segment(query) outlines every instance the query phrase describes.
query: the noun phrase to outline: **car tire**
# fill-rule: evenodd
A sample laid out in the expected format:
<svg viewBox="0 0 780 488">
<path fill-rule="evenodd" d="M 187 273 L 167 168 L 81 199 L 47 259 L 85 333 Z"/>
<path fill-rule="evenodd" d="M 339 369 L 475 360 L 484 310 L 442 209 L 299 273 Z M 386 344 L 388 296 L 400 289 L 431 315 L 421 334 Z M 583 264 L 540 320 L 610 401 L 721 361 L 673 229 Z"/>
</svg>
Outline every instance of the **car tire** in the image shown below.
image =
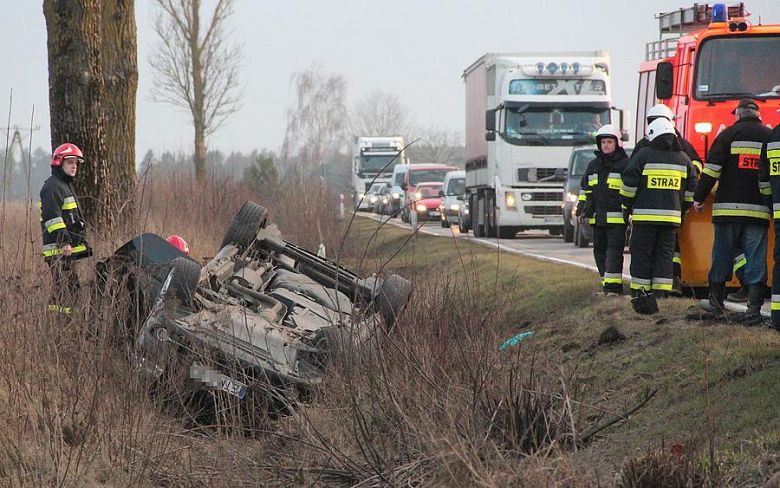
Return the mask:
<svg viewBox="0 0 780 488">
<path fill-rule="evenodd" d="M 550 235 L 556 237 L 561 235 L 562 233 L 562 228 L 552 228 L 548 231 Z"/>
<path fill-rule="evenodd" d="M 170 285 L 170 288 L 182 302 L 186 304 L 190 302 L 200 280 L 201 267 L 190 258 L 182 257 L 177 257 L 171 263 L 171 270 L 173 270 L 173 274 Z"/>
<path fill-rule="evenodd" d="M 253 202 L 246 202 L 232 220 L 219 249 L 229 244 L 234 244 L 241 248 L 246 248 L 251 244 L 259 230 L 266 227 L 268 222 L 268 209 Z"/>
<path fill-rule="evenodd" d="M 441 227 L 444 228 L 450 228 L 451 226 L 449 222 L 445 219 L 441 220 Z"/>
<path fill-rule="evenodd" d="M 574 238 L 574 227 L 571 223 L 569 219 L 564 215 L 563 238 L 565 243 L 569 243 L 573 242 Z"/>
<path fill-rule="evenodd" d="M 501 239 L 514 239 L 516 236 L 518 230 L 514 227 L 506 226 L 498 227 L 498 237 Z"/>
<path fill-rule="evenodd" d="M 412 291 L 412 285 L 410 281 L 398 275 L 393 274 L 384 279 L 376 297 L 376 303 L 378 311 L 385 321 L 388 330 L 392 328 L 397 318 L 402 312 L 408 301 Z"/>
<path fill-rule="evenodd" d="M 485 237 L 489 238 L 493 238 L 497 237 L 497 224 L 496 220 L 495 199 L 495 195 L 491 195 L 486 199 L 485 216 Z"/>
</svg>

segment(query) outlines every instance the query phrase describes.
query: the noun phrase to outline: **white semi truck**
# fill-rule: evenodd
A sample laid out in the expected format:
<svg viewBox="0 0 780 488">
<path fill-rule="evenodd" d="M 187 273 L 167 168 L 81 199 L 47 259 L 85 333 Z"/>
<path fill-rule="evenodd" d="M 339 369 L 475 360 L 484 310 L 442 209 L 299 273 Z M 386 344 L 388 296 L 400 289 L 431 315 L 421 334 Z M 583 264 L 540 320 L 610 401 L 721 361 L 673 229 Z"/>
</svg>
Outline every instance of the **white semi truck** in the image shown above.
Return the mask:
<svg viewBox="0 0 780 488">
<path fill-rule="evenodd" d="M 352 182 L 353 199 L 355 208 L 360 210 L 369 208 L 369 202 L 364 196 L 373 183 L 390 183 L 395 165 L 400 164 L 408 164 L 407 158 L 403 150 L 405 144 L 402 136 L 362 136 L 356 138 L 353 149 Z"/>
<path fill-rule="evenodd" d="M 463 71 L 466 99 L 466 196 L 471 213 L 471 226 L 475 236 L 511 238 L 518 232 L 529 229 L 545 229 L 555 236 L 561 233 L 563 224 L 561 211 L 565 173 L 573 146 L 595 143 L 594 132 L 612 119 L 611 87 L 609 54 L 603 51 L 583 52 L 527 53 L 487 53 Z M 622 129 L 623 113 L 619 110 Z"/>
</svg>

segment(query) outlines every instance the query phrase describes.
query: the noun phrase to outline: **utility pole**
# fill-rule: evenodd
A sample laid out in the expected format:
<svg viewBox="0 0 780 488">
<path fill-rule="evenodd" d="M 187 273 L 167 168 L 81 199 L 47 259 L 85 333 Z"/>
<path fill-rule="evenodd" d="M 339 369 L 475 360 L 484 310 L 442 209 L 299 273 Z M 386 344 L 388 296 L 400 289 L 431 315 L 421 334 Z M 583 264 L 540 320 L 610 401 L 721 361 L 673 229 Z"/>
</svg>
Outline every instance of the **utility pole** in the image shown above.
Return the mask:
<svg viewBox="0 0 780 488">
<path fill-rule="evenodd" d="M 32 136 L 32 132 L 40 130 L 40 126 L 32 127 L 28 129 L 20 129 L 17 124 L 12 127 L 0 127 L 0 131 L 4 131 L 7 135 L 12 131 L 11 141 L 7 151 L 7 157 L 4 163 L 3 174 L 3 196 L 7 193 L 9 183 L 13 177 L 15 160 L 14 151 L 17 146 L 19 150 L 20 164 L 24 166 L 25 160 L 25 152 L 22 140 L 22 130 L 30 132 L 30 137 Z M 27 154 L 26 160 L 27 178 L 28 187 L 29 187 L 31 175 L 31 154 Z"/>
</svg>

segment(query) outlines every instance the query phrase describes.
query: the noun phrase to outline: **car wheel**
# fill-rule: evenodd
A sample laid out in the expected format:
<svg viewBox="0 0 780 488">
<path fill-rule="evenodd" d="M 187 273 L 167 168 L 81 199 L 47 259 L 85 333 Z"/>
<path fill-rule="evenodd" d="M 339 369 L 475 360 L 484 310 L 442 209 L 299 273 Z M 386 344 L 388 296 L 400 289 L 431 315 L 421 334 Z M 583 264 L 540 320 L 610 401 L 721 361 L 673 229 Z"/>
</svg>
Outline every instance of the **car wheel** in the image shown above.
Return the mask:
<svg viewBox="0 0 780 488">
<path fill-rule="evenodd" d="M 449 222 L 445 219 L 442 219 L 441 222 L 441 227 L 444 228 L 450 228 L 451 226 Z"/>
<path fill-rule="evenodd" d="M 504 239 L 514 239 L 517 233 L 517 229 L 514 227 L 506 226 L 498 227 L 498 234 L 499 238 Z"/>
<path fill-rule="evenodd" d="M 191 301 L 192 295 L 197 288 L 200 278 L 201 269 L 199 265 L 190 258 L 182 257 L 177 257 L 171 263 L 171 267 L 173 274 L 170 285 L 170 288 L 182 302 L 187 303 Z"/>
<path fill-rule="evenodd" d="M 565 242 L 569 243 L 573 242 L 574 238 L 574 227 L 571 223 L 569 217 L 568 219 L 565 214 L 564 216 L 563 237 Z"/>
<path fill-rule="evenodd" d="M 251 244 L 259 230 L 267 226 L 268 216 L 268 210 L 261 206 L 252 202 L 246 202 L 233 219 L 227 231 L 220 247 L 221 248 L 229 244 L 234 244 L 242 248 L 246 248 Z"/>
<path fill-rule="evenodd" d="M 396 320 L 402 312 L 412 292 L 412 285 L 410 281 L 398 275 L 393 274 L 384 279 L 376 299 L 376 303 L 379 313 L 384 319 L 388 329 L 392 328 Z"/>
<path fill-rule="evenodd" d="M 485 237 L 491 238 L 495 238 L 497 235 L 497 227 L 495 205 L 495 196 L 491 195 L 486 199 L 485 218 Z"/>
</svg>

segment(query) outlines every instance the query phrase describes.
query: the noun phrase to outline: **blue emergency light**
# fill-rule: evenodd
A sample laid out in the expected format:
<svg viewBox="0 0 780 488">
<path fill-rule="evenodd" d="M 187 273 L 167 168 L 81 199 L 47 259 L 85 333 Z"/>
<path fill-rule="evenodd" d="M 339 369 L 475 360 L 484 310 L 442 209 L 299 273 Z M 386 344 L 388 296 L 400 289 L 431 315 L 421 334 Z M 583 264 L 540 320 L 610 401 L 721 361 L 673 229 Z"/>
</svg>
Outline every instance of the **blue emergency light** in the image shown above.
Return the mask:
<svg viewBox="0 0 780 488">
<path fill-rule="evenodd" d="M 722 3 L 718 3 L 713 5 L 712 9 L 711 18 L 711 22 L 728 22 L 728 9 L 726 5 Z"/>
</svg>

